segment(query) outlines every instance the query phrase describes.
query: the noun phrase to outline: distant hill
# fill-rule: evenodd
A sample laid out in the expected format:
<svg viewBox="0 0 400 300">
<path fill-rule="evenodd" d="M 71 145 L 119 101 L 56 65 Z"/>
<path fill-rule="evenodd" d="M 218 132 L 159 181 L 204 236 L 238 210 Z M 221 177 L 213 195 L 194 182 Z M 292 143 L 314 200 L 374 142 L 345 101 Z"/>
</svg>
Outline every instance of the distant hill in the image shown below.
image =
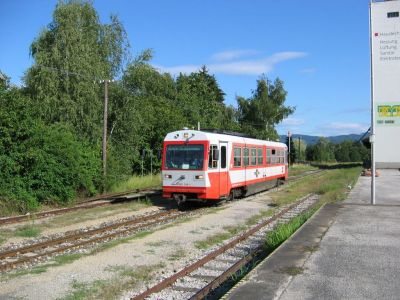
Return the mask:
<svg viewBox="0 0 400 300">
<path fill-rule="evenodd" d="M 351 134 L 347 135 L 342 135 L 325 137 L 328 139 L 333 143 L 336 144 L 346 140 L 357 141 L 362 137 L 362 134 Z M 292 136 L 295 140 L 299 138 L 305 141 L 307 145 L 311 145 L 316 144 L 320 137 L 318 136 L 314 136 L 297 134 L 293 134 Z M 284 143 L 286 142 L 286 136 L 284 135 L 280 135 L 280 141 Z"/>
</svg>

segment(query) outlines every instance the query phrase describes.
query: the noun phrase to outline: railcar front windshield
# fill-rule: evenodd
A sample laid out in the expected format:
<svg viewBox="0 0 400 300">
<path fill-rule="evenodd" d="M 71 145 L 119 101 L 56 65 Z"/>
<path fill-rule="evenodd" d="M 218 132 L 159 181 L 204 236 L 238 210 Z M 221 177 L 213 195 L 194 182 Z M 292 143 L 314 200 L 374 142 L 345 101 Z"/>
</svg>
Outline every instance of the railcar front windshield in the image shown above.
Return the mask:
<svg viewBox="0 0 400 300">
<path fill-rule="evenodd" d="M 201 170 L 203 168 L 204 152 L 204 145 L 187 144 L 185 145 L 168 145 L 166 150 L 166 154 L 165 167 L 168 169 L 197 170 Z"/>
</svg>

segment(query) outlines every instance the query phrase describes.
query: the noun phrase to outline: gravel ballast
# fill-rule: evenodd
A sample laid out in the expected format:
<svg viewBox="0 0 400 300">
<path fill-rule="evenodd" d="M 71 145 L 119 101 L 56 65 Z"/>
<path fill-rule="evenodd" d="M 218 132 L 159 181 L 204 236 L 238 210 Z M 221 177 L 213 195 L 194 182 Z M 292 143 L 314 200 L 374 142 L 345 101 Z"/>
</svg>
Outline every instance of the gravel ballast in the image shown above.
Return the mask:
<svg viewBox="0 0 400 300">
<path fill-rule="evenodd" d="M 162 278 L 170 275 L 203 254 L 205 250 L 200 250 L 195 247 L 196 242 L 205 240 L 218 233 L 225 232 L 227 226 L 235 226 L 244 224 L 247 219 L 257 214 L 262 210 L 271 209 L 268 205 L 271 201 L 267 194 L 256 196 L 229 203 L 217 209 L 211 208 L 209 213 L 156 231 L 140 239 L 135 239 L 89 256 L 85 256 L 69 264 L 47 269 L 45 273 L 21 275 L 9 280 L 5 275 L 0 277 L 0 299 L 52 299 L 61 298 L 74 292 L 73 285 L 79 283 L 89 286 L 95 281 L 101 280 L 105 281 L 114 279 L 117 274 L 111 269 L 120 267 L 136 269 L 145 266 L 155 266 L 156 275 L 150 283 L 141 284 L 126 291 L 122 297 L 127 298 L 136 291 L 143 289 Z"/>
</svg>

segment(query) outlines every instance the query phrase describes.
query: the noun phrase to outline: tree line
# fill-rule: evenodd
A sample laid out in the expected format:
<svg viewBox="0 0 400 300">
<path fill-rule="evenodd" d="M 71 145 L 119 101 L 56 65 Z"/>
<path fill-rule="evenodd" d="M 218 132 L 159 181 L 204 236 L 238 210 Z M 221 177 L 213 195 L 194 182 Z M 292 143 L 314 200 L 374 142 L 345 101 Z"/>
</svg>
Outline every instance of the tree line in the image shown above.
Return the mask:
<svg viewBox="0 0 400 300">
<path fill-rule="evenodd" d="M 237 96 L 237 107 L 225 104 L 225 94 L 214 75 L 204 66 L 195 72 L 175 76 L 157 69 L 150 64 L 154 53 L 149 49 L 132 58 L 130 45 L 124 27 L 117 16 L 112 15 L 108 23 L 101 23 L 98 15 L 90 1 L 59 1 L 54 10 L 52 20 L 32 42 L 29 51 L 34 63 L 25 71 L 22 87 L 12 85 L 7 75 L 0 71 L 0 210 L 3 214 L 9 206 L 22 212 L 36 209 L 40 204 L 69 203 L 78 196 L 89 196 L 105 190 L 117 182 L 141 171 L 142 160 L 147 171 L 152 160 L 155 170 L 160 167 L 162 142 L 166 133 L 186 127 L 195 128 L 200 123 L 202 128 L 212 128 L 243 132 L 258 138 L 275 140 L 279 137 L 274 126 L 294 112 L 295 108 L 285 105 L 286 94 L 283 81 L 278 78 L 272 81 L 261 74 L 250 97 Z M 101 155 L 104 84 L 105 79 L 109 81 L 109 100 L 107 158 L 108 171 L 106 179 L 101 176 Z"/>
<path fill-rule="evenodd" d="M 290 163 L 309 161 L 310 162 L 363 162 L 366 166 L 370 159 L 370 151 L 362 144 L 356 141 L 345 140 L 340 143 L 335 144 L 331 142 L 326 138 L 321 137 L 316 144 L 307 145 L 303 140 L 290 138 Z M 289 148 L 289 140 L 287 137 L 286 143 Z"/>
</svg>

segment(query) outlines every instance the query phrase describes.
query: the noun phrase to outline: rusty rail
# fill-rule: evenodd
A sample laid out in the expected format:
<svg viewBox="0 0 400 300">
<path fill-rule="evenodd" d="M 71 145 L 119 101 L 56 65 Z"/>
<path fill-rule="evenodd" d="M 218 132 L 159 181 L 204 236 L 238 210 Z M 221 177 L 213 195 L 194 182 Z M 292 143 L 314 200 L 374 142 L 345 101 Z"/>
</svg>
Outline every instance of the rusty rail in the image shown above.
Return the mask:
<svg viewBox="0 0 400 300">
<path fill-rule="evenodd" d="M 289 211 L 308 199 L 308 197 L 306 197 L 289 206 L 265 221 L 255 226 L 230 242 L 223 246 L 213 251 L 204 257 L 171 276 L 165 279 L 159 283 L 140 294 L 136 296 L 131 298 L 131 300 L 142 300 L 151 295 L 152 294 L 157 293 L 167 288 L 175 283 L 178 279 L 183 277 L 189 274 L 198 269 L 218 256 L 222 254 L 236 245 L 249 237 L 261 229 L 279 218 Z M 206 287 L 209 293 L 211 287 L 213 287 L 222 280 L 219 277 L 214 280 Z M 206 293 L 203 289 L 198 292 L 200 296 Z M 233 265 L 232 267 L 234 270 L 235 268 Z M 200 298 L 193 298 L 196 299 L 202 299 Z"/>
<path fill-rule="evenodd" d="M 0 265 L 0 271 L 4 271 L 15 268 L 17 266 L 30 261 L 33 261 L 41 257 L 48 256 L 52 254 L 66 251 L 66 250 L 112 238 L 134 230 L 140 229 L 141 226 L 132 227 L 93 238 L 87 240 L 75 242 L 80 239 L 92 236 L 122 227 L 135 225 L 149 221 L 142 226 L 147 227 L 159 223 L 162 218 L 172 215 L 172 218 L 176 218 L 186 213 L 175 210 L 170 210 L 154 214 L 145 216 L 122 222 L 117 223 L 83 232 L 72 233 L 65 236 L 23 247 L 6 251 L 0 253 L 0 259 L 3 259 L 15 257 L 21 254 L 32 252 L 54 246 L 61 245 L 67 242 L 71 242 L 71 244 L 46 251 L 32 256 L 20 258 L 16 261 Z"/>
<path fill-rule="evenodd" d="M 114 199 L 123 196 L 129 195 L 135 193 L 144 193 L 137 196 L 140 197 L 151 195 L 155 195 L 160 194 L 160 190 L 150 190 L 152 189 L 138 190 L 136 189 L 125 192 L 106 194 L 94 197 L 88 198 L 84 201 L 78 202 L 79 204 L 73 207 L 62 208 L 35 213 L 4 218 L 0 218 L 0 226 L 4 225 L 11 224 L 33 219 L 37 219 L 49 217 L 66 213 L 81 210 L 88 209 L 96 207 L 108 206 L 112 204 L 112 201 L 105 202 L 91 203 L 100 200 Z"/>
</svg>

